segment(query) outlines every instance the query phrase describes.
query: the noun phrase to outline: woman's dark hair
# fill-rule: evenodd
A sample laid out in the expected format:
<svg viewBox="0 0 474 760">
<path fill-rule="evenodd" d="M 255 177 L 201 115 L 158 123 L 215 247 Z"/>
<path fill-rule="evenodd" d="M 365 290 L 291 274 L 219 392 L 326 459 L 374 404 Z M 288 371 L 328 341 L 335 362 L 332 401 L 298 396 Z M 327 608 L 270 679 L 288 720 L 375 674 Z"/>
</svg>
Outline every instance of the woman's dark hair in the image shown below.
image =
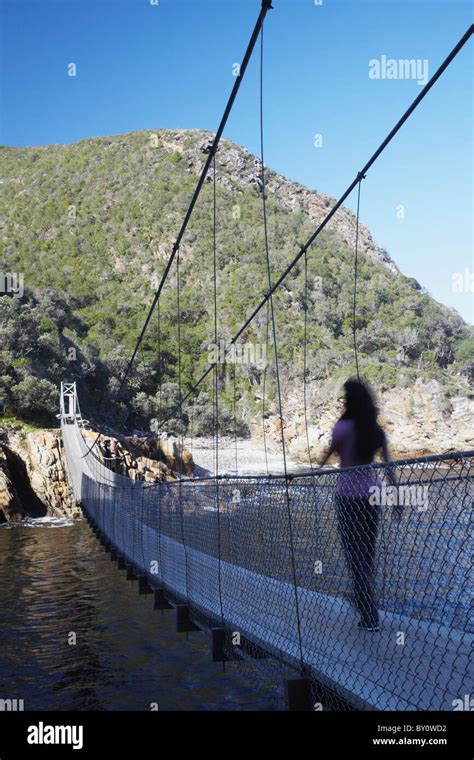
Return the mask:
<svg viewBox="0 0 474 760">
<path fill-rule="evenodd" d="M 351 378 L 345 382 L 343 387 L 345 394 L 345 410 L 340 419 L 353 419 L 355 423 L 356 435 L 355 449 L 357 455 L 364 459 L 372 458 L 375 453 L 383 444 L 384 434 L 377 420 L 378 414 L 378 409 L 374 401 L 369 387 L 359 380 Z"/>
</svg>

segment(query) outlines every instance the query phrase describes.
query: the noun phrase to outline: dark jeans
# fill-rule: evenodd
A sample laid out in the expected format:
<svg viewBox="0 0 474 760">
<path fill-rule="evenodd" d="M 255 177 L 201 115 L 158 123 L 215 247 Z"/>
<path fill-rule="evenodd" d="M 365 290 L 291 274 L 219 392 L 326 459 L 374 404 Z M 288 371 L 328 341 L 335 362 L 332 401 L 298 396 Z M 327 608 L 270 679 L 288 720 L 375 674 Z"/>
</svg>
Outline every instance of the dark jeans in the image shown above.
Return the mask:
<svg viewBox="0 0 474 760">
<path fill-rule="evenodd" d="M 374 565 L 379 515 L 378 506 L 369 504 L 368 499 L 344 496 L 336 496 L 336 506 L 340 533 L 348 566 L 352 577 L 355 604 L 360 614 L 362 624 L 370 626 L 378 624 L 378 612 L 374 597 Z"/>
</svg>

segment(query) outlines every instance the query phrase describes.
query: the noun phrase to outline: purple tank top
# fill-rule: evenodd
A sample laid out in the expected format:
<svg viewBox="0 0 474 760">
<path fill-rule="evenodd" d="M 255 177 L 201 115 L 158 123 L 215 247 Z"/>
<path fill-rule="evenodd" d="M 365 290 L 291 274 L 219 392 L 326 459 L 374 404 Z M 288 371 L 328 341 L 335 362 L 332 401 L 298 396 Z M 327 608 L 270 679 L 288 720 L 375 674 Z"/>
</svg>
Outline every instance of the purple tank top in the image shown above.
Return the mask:
<svg viewBox="0 0 474 760">
<path fill-rule="evenodd" d="M 351 467 L 359 465 L 370 464 L 370 461 L 364 461 L 355 454 L 355 443 L 356 435 L 355 424 L 352 419 L 344 419 L 337 422 L 332 431 L 332 449 L 339 455 L 341 468 Z M 337 479 L 336 494 L 342 496 L 351 496 L 357 498 L 366 498 L 370 495 L 369 489 L 374 486 L 381 486 L 375 471 L 371 467 L 360 471 L 340 472 Z"/>
</svg>

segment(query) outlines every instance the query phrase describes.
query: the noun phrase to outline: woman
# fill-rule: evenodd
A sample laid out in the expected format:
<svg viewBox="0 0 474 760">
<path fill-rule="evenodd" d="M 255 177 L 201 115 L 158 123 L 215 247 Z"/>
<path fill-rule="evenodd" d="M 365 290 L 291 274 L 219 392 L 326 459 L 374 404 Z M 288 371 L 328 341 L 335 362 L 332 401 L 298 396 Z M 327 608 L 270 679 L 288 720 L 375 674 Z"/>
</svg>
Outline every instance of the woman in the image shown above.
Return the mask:
<svg viewBox="0 0 474 760">
<path fill-rule="evenodd" d="M 339 475 L 336 488 L 336 505 L 339 527 L 346 558 L 353 580 L 355 603 L 361 618 L 358 627 L 373 632 L 380 630 L 378 610 L 374 598 L 374 565 L 379 513 L 378 499 L 373 497 L 372 487 L 381 488 L 374 469 L 368 467 L 360 470 L 343 471 Z M 387 439 L 377 420 L 378 411 L 368 387 L 357 379 L 350 379 L 343 385 L 345 396 L 345 410 L 333 429 L 331 443 L 321 463 L 322 466 L 334 452 L 339 455 L 341 468 L 372 464 L 376 453 L 381 450 L 385 461 L 389 461 Z"/>
</svg>

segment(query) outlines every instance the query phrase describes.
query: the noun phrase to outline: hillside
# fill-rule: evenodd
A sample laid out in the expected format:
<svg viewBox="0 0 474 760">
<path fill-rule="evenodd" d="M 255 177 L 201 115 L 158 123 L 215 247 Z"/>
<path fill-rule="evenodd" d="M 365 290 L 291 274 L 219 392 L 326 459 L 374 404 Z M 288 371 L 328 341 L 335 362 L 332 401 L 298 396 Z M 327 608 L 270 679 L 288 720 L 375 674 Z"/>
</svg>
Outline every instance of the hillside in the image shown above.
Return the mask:
<svg viewBox="0 0 474 760">
<path fill-rule="evenodd" d="M 125 397 L 119 402 L 113 399 L 119 376 L 126 365 L 200 173 L 211 136 L 205 132 L 160 130 L 84 140 L 72 145 L 0 149 L 0 228 L 1 272 L 24 274 L 23 297 L 0 296 L 0 398 L 9 415 L 49 425 L 57 412 L 59 380 L 77 378 L 85 414 L 95 421 L 146 429 L 158 414 L 160 372 L 162 409 L 176 404 L 176 278 L 170 277 L 161 302 L 162 366 L 157 351 L 158 324 L 155 317 Z M 361 370 L 381 395 L 384 419 L 400 454 L 472 447 L 473 413 L 474 337 L 459 315 L 435 301 L 416 281 L 403 275 L 386 252 L 376 245 L 367 229 L 362 226 L 357 323 Z M 335 415 L 334 403 L 341 380 L 353 372 L 352 323 L 354 215 L 342 208 L 308 253 L 308 355 L 306 379 L 312 445 L 317 452 Z M 220 339 L 229 340 L 266 290 L 259 160 L 242 148 L 223 139 L 217 155 L 217 232 Z M 213 335 L 212 294 L 212 182 L 206 182 L 181 248 L 182 365 L 184 390 L 207 368 Z M 332 198 L 289 181 L 269 169 L 266 189 L 273 274 L 278 276 L 334 202 Z M 274 301 L 278 309 L 278 339 L 289 441 L 296 455 L 302 447 L 304 275 L 302 264 L 288 279 Z M 271 439 L 276 440 L 274 366 L 270 350 L 265 374 L 260 362 L 236 365 L 238 430 L 241 435 L 261 434 L 263 383 L 265 375 L 265 423 Z M 206 435 L 211 431 L 212 411 L 207 387 L 185 416 L 193 435 Z M 233 431 L 231 370 L 221 372 L 221 432 Z M 266 317 L 263 309 L 244 341 L 266 347 Z M 126 415 L 128 401 L 134 412 Z"/>
</svg>

